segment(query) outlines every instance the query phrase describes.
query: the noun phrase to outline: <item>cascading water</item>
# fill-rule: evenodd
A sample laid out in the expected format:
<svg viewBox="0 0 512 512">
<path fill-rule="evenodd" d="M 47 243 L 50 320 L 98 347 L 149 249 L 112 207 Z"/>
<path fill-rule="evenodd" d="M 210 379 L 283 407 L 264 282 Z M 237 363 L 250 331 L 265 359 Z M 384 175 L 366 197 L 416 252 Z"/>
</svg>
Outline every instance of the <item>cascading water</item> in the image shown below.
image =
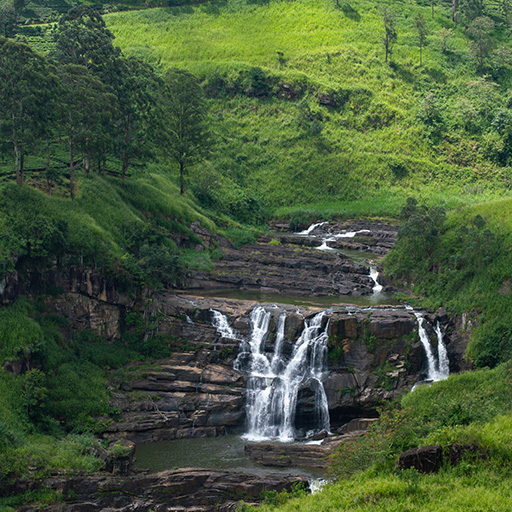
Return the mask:
<svg viewBox="0 0 512 512">
<path fill-rule="evenodd" d="M 316 223 L 309 226 L 307 229 L 297 233 L 298 235 L 307 236 L 311 234 L 316 228 L 321 226 L 327 223 L 327 221 L 323 221 L 323 222 Z"/>
<path fill-rule="evenodd" d="M 295 424 L 299 394 L 301 390 L 308 389 L 314 396 L 315 430 L 329 430 L 329 416 L 327 399 L 322 381 L 325 373 L 327 353 L 327 323 L 324 319 L 325 312 L 318 313 L 314 318 L 305 321 L 304 330 L 294 345 L 291 355 L 286 356 L 283 352 L 285 334 L 286 312 L 280 314 L 277 324 L 276 336 L 272 353 L 267 353 L 264 348 L 269 337 L 269 327 L 272 313 L 260 305 L 251 312 L 251 333 L 249 339 L 242 342 L 239 354 L 234 365 L 235 369 L 248 373 L 246 395 L 247 431 L 244 438 L 253 441 L 276 439 L 283 441 L 292 441 L 296 436 Z M 218 312 L 214 317 L 215 325 L 219 333 L 225 337 L 224 333 L 228 333 L 228 328 L 233 332 L 225 316 Z"/>
<path fill-rule="evenodd" d="M 441 323 L 437 322 L 435 328 L 436 335 L 438 340 L 438 370 L 441 375 L 443 375 L 443 379 L 447 378 L 449 374 L 449 360 L 446 347 L 441 330 L 440 324 Z"/>
<path fill-rule="evenodd" d="M 418 333 L 422 344 L 425 350 L 427 357 L 428 368 L 427 375 L 427 380 L 435 382 L 446 379 L 449 374 L 449 362 L 446 349 L 440 327 L 439 322 L 438 321 L 435 330 L 438 342 L 437 349 L 437 359 L 434 353 L 430 340 L 424 325 L 425 320 L 422 313 L 414 311 L 412 307 L 406 305 L 407 309 L 412 310 L 418 321 Z"/>
<path fill-rule="evenodd" d="M 213 315 L 213 325 L 217 330 L 221 337 L 229 339 L 240 339 L 240 335 L 232 329 L 226 316 L 218 311 L 210 309 Z"/>
<path fill-rule="evenodd" d="M 383 286 L 378 283 L 378 277 L 379 273 L 376 268 L 376 267 L 371 266 L 373 267 L 370 267 L 370 276 L 372 280 L 373 280 L 375 284 L 373 288 L 373 292 L 374 294 L 382 292 Z"/>
</svg>

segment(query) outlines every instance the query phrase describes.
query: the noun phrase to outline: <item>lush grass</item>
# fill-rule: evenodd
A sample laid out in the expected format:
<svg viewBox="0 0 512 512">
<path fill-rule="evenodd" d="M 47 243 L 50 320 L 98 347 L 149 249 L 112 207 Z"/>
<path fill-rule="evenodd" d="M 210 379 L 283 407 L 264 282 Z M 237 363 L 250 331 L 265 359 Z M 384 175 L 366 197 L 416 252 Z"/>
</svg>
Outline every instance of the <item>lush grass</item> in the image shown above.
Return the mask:
<svg viewBox="0 0 512 512">
<path fill-rule="evenodd" d="M 453 208 L 467 201 L 482 201 L 506 192 L 509 182 L 507 162 L 498 163 L 497 148 L 505 139 L 490 127 L 492 115 L 485 121 L 477 98 L 469 96 L 467 85 L 476 75 L 464 32 L 459 27 L 450 37 L 446 54 L 441 51 L 441 29 L 451 26 L 448 6 L 437 6 L 433 20 L 429 9 L 410 1 L 390 6 L 399 12 L 398 39 L 391 65 L 385 65 L 380 37 L 382 32 L 381 3 L 355 2 L 337 7 L 334 2 L 305 0 L 291 2 L 273 1 L 263 3 L 219 2 L 184 8 L 158 9 L 108 15 L 106 21 L 124 52 L 147 60 L 162 69 L 185 66 L 200 77 L 209 96 L 212 115 L 211 124 L 217 136 L 209 162 L 197 169 L 191 181 L 198 198 L 243 220 L 244 210 L 259 218 L 253 201 L 283 217 L 296 207 L 317 209 L 325 214 L 396 216 L 400 199 L 412 194 L 430 203 L 443 203 Z M 430 29 L 429 43 L 424 52 L 424 67 L 420 67 L 413 19 L 422 12 Z M 423 115 L 425 94 L 434 94 L 441 119 L 439 130 L 432 128 L 430 117 Z M 463 127 L 466 116 L 460 102 L 473 104 L 476 119 L 473 127 Z M 505 93 L 508 75 L 496 77 Z M 493 33 L 500 43 L 507 42 L 502 31 Z M 493 105 L 492 111 L 505 101 L 504 96 Z M 333 106 L 325 105 L 325 98 L 333 99 Z M 285 98 L 287 91 L 292 91 L 290 100 Z"/>
<path fill-rule="evenodd" d="M 149 174 L 132 179 L 124 185 L 114 178 L 104 178 L 98 175 L 84 176 L 79 182 L 76 201 L 57 196 L 49 196 L 31 187 L 11 184 L 4 185 L 0 202 L 0 224 L 4 235 L 0 241 L 0 275 L 9 272 L 16 265 L 18 269 L 35 266 L 43 269 L 55 264 L 84 265 L 97 268 L 131 286 L 143 283 L 154 285 L 179 281 L 182 272 L 178 248 L 173 240 L 173 235 L 188 238 L 190 247 L 202 242 L 190 229 L 190 224 L 195 221 L 212 230 L 216 229 L 214 223 L 205 216 L 190 196 L 180 196 L 178 188 L 165 176 Z"/>
<path fill-rule="evenodd" d="M 264 505 L 261 510 L 269 510 L 311 512 L 344 510 L 355 511 L 441 511 L 468 510 L 474 512 L 486 510 L 498 512 L 509 510 L 512 493 L 512 472 L 509 465 L 512 460 L 512 419 L 510 399 L 512 388 L 511 370 L 509 365 L 492 370 L 484 370 L 451 377 L 446 381 L 423 387 L 403 397 L 401 403 L 383 414 L 378 423 L 363 438 L 341 446 L 336 463 L 332 467 L 334 477 L 344 477 L 325 487 L 318 495 L 293 499 L 278 507 Z M 467 457 L 455 467 L 445 464 L 437 474 L 423 475 L 413 470 L 401 471 L 394 466 L 401 451 L 416 446 L 435 444 L 446 446 L 453 443 L 477 445 L 485 457 Z M 284 495 L 274 502 L 281 503 L 288 497 Z M 357 448 L 351 451 L 350 444 Z"/>
</svg>

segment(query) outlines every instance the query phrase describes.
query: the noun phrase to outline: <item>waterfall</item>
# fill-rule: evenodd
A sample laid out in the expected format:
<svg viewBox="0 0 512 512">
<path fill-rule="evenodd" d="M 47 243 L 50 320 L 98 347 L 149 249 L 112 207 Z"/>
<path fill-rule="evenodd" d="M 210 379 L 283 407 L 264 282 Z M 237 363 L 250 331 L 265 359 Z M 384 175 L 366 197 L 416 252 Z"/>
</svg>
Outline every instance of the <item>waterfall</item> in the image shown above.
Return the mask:
<svg viewBox="0 0 512 512">
<path fill-rule="evenodd" d="M 297 233 L 298 235 L 307 236 L 311 234 L 316 228 L 321 226 L 328 223 L 326 222 L 328 221 L 324 221 L 322 222 L 316 223 L 309 226 L 307 229 Z"/>
<path fill-rule="evenodd" d="M 244 438 L 254 441 L 277 439 L 281 441 L 292 441 L 296 436 L 295 424 L 299 394 L 303 389 L 313 394 L 315 430 L 329 430 L 329 416 L 327 399 L 323 384 L 326 368 L 328 334 L 327 330 L 328 322 L 324 322 L 325 312 L 321 312 L 305 322 L 304 328 L 290 355 L 284 355 L 286 312 L 281 313 L 278 319 L 272 352 L 264 350 L 270 337 L 269 327 L 272 313 L 261 306 L 256 306 L 250 314 L 251 333 L 248 339 L 243 339 L 234 367 L 248 375 L 246 393 L 247 431 Z M 218 312 L 214 316 L 214 325 L 222 336 L 239 338 L 229 325 L 225 316 Z"/>
<path fill-rule="evenodd" d="M 430 340 L 424 325 L 425 320 L 422 313 L 414 311 L 413 312 L 418 322 L 418 333 L 422 344 L 426 352 L 428 365 L 427 380 L 435 382 L 446 379 L 449 374 L 449 362 L 446 349 L 440 328 L 439 321 L 435 328 L 438 343 L 437 350 L 437 359 L 434 353 Z M 411 306 L 406 306 L 408 310 L 412 310 Z"/>
<path fill-rule="evenodd" d="M 359 234 L 365 233 L 369 233 L 370 231 L 371 230 L 364 229 L 363 230 L 353 231 L 352 231 L 341 233 L 334 235 L 335 238 L 352 238 Z"/>
<path fill-rule="evenodd" d="M 379 284 L 377 279 L 378 279 L 379 272 L 377 271 L 376 267 L 371 266 L 370 269 L 370 276 L 373 281 L 374 281 L 375 285 L 373 288 L 373 292 L 374 294 L 382 292 L 383 286 Z"/>
<path fill-rule="evenodd" d="M 218 311 L 210 308 L 210 312 L 212 312 L 213 316 L 213 324 L 220 336 L 224 338 L 239 340 L 241 336 L 235 331 L 232 328 L 229 324 L 227 317 Z"/>
<path fill-rule="evenodd" d="M 331 248 L 328 244 L 328 242 L 331 242 L 337 240 L 333 237 L 329 237 L 331 238 L 324 238 L 322 241 L 322 245 L 317 247 L 315 247 L 315 249 L 323 251 L 336 251 L 336 249 Z"/>
<path fill-rule="evenodd" d="M 449 374 L 449 360 L 446 347 L 441 330 L 439 320 L 436 324 L 435 330 L 438 341 L 438 372 L 442 375 L 442 379 L 446 379 Z"/>
</svg>

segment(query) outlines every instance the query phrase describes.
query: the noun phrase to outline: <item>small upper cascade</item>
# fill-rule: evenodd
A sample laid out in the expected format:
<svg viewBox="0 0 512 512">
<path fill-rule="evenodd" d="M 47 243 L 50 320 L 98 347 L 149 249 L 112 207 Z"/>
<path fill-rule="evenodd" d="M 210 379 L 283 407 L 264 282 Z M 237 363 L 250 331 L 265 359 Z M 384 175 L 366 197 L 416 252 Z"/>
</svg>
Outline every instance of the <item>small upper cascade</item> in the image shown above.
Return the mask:
<svg viewBox="0 0 512 512">
<path fill-rule="evenodd" d="M 359 234 L 365 233 L 369 233 L 370 231 L 371 230 L 364 229 L 362 230 L 345 232 L 334 235 L 333 234 L 334 238 L 352 238 Z"/>
<path fill-rule="evenodd" d="M 437 323 L 435 330 L 437 336 L 438 346 L 438 353 L 436 358 L 427 332 L 424 325 L 425 321 L 426 321 L 422 313 L 415 311 L 410 306 L 406 306 L 407 309 L 412 310 L 418 321 L 418 333 L 422 344 L 426 352 L 428 365 L 427 380 L 435 382 L 446 379 L 449 374 L 449 362 L 447 354 L 439 324 Z"/>
<path fill-rule="evenodd" d="M 227 316 L 216 310 L 210 309 L 213 315 L 213 324 L 217 331 L 223 338 L 240 340 L 240 336 L 230 325 Z"/>
<path fill-rule="evenodd" d="M 328 221 L 322 221 L 324 222 L 315 223 L 309 226 L 307 229 L 297 233 L 298 235 L 307 236 L 311 234 L 316 228 L 321 226 L 328 223 L 326 222 Z"/>
<path fill-rule="evenodd" d="M 323 251 L 334 251 L 337 249 L 331 248 L 328 244 L 328 242 L 331 242 L 337 240 L 333 237 L 329 237 L 331 238 L 324 238 L 322 241 L 322 245 L 315 247 L 315 249 Z"/>
<path fill-rule="evenodd" d="M 383 288 L 383 286 L 378 283 L 378 278 L 379 272 L 378 272 L 376 267 L 372 266 L 370 268 L 370 276 L 372 280 L 373 280 L 375 284 L 373 288 L 373 293 L 376 294 L 381 292 Z"/>
</svg>

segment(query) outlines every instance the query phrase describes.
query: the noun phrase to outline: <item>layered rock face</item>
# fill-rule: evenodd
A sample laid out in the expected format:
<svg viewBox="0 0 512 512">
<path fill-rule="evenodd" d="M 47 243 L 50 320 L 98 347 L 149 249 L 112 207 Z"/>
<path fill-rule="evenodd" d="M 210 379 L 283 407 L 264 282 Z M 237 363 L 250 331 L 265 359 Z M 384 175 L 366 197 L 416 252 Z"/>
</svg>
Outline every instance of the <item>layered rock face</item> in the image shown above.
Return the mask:
<svg viewBox="0 0 512 512">
<path fill-rule="evenodd" d="M 324 223 L 320 225 L 307 236 L 298 236 L 289 232 L 262 237 L 258 243 L 244 246 L 240 249 L 236 249 L 226 243 L 221 247 L 223 256 L 221 260 L 215 261 L 211 272 L 196 272 L 186 280 L 185 286 L 190 289 L 205 289 L 234 288 L 244 290 L 260 290 L 269 293 L 278 293 L 314 296 L 327 296 L 348 295 L 358 296 L 371 294 L 374 283 L 370 277 L 368 267 L 354 262 L 339 252 L 320 251 L 315 248 L 321 246 L 324 239 L 341 234 L 350 236 L 334 238 L 328 245 L 333 249 L 346 249 L 366 251 L 381 255 L 386 253 L 395 241 L 398 227 L 378 223 L 369 223 L 360 220 L 348 223 Z M 212 244 L 212 239 L 204 229 L 195 227 L 205 244 Z M 279 226 L 282 230 L 288 226 Z"/>
<path fill-rule="evenodd" d="M 44 510 L 48 512 L 98 512 L 102 511 L 119 512 L 212 512 L 233 512 L 242 500 L 250 504 L 258 501 L 262 492 L 289 490 L 300 481 L 308 488 L 307 481 L 301 477 L 276 473 L 261 475 L 238 473 L 220 470 L 190 469 L 180 469 L 151 474 L 134 474 L 127 477 L 115 477 L 103 475 L 72 477 L 50 478 L 43 480 L 20 483 L 19 494 L 28 490 L 46 489 L 55 491 L 61 495 L 64 503 L 47 506 Z M 19 508 L 20 512 L 35 512 L 41 508 L 28 506 Z"/>
<path fill-rule="evenodd" d="M 140 442 L 243 432 L 245 421 L 245 383 L 247 376 L 233 369 L 233 363 L 239 352 L 242 341 L 250 335 L 250 313 L 256 304 L 252 301 L 247 301 L 191 296 L 182 297 L 167 295 L 160 302 L 165 317 L 159 327 L 161 332 L 186 341 L 192 351 L 176 354 L 164 360 L 130 366 L 123 383 L 113 392 L 112 406 L 121 411 L 117 421 L 108 427 L 106 437 L 123 437 Z M 328 402 L 332 431 L 354 418 L 374 416 L 376 404 L 392 398 L 418 381 L 424 365 L 424 351 L 417 337 L 417 321 L 413 313 L 401 307 L 354 308 L 337 306 L 328 313 L 328 370 L 323 382 Z M 290 353 L 304 326 L 305 319 L 315 314 L 319 309 L 268 305 L 272 313 L 264 349 L 270 353 L 273 349 L 277 320 L 282 311 L 287 311 L 283 353 Z M 213 309 L 224 312 L 238 339 L 222 338 L 213 325 Z M 307 416 L 312 406 L 308 393 L 299 396 L 297 413 Z"/>
</svg>

